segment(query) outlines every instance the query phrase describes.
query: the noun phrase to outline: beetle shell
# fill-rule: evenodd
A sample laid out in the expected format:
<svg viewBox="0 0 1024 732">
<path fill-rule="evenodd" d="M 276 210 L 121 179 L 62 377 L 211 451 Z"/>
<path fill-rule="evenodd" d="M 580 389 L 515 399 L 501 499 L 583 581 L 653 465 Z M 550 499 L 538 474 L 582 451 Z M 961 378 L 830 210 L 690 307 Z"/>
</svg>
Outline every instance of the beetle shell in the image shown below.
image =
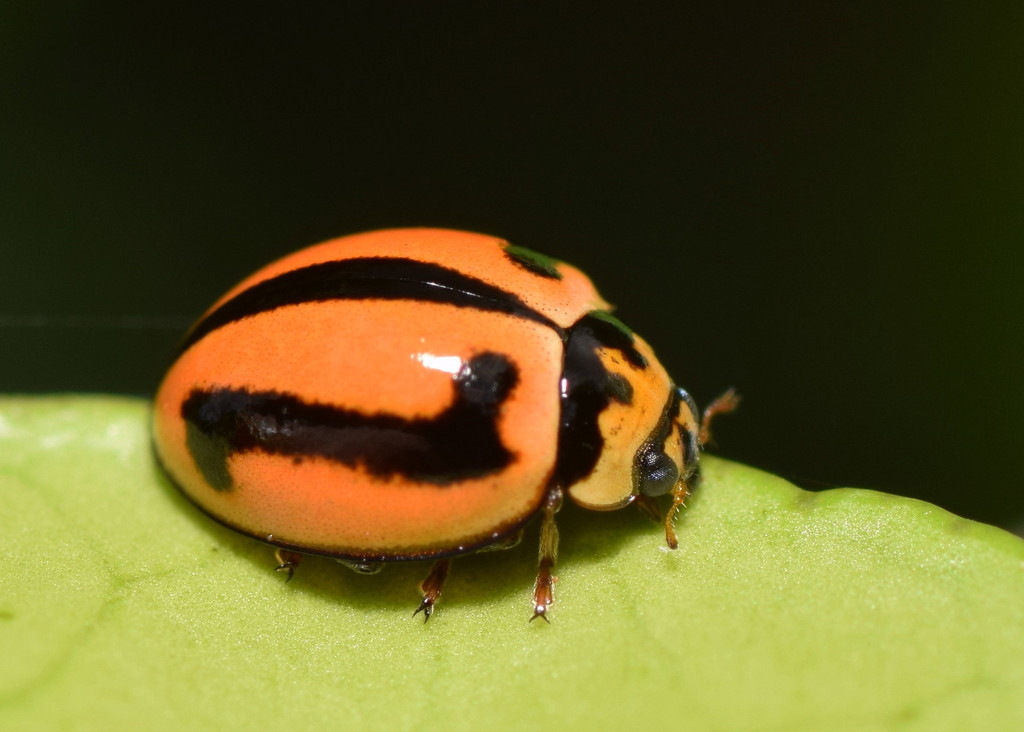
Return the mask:
<svg viewBox="0 0 1024 732">
<path fill-rule="evenodd" d="M 155 397 L 154 440 L 158 458 L 175 484 L 201 509 L 227 526 L 276 546 L 363 562 L 443 557 L 470 552 L 507 539 L 539 510 L 554 485 L 587 509 L 609 510 L 673 490 L 696 470 L 698 420 L 691 400 L 673 384 L 648 345 L 609 314 L 610 308 L 580 270 L 490 236 L 442 229 L 395 229 L 343 237 L 301 250 L 256 272 L 220 298 L 190 330 Z"/>
</svg>

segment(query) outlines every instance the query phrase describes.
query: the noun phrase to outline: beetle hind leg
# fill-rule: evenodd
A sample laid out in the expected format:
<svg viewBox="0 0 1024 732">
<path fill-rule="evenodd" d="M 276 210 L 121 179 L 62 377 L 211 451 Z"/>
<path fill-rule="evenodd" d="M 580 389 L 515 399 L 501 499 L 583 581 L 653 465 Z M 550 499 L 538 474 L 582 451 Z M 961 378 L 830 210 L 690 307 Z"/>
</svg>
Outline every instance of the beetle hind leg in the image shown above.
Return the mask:
<svg viewBox="0 0 1024 732">
<path fill-rule="evenodd" d="M 534 612 L 529 622 L 539 617 L 550 623 L 546 613 L 554 601 L 554 585 L 558 578 L 552 574 L 557 558 L 559 536 L 555 516 L 561 506 L 563 495 L 562 487 L 555 487 L 548 492 L 542 510 L 542 520 L 537 575 L 533 592 Z"/>
<path fill-rule="evenodd" d="M 285 549 L 279 548 L 275 550 L 275 557 L 278 562 L 278 566 L 274 570 L 280 572 L 285 572 L 287 576 L 285 581 L 288 582 L 293 578 L 295 568 L 300 564 L 301 556 L 299 553 Z"/>
<path fill-rule="evenodd" d="M 413 613 L 413 618 L 422 611 L 424 614 L 424 622 L 428 621 L 432 613 L 434 605 L 438 601 L 445 581 L 450 571 L 451 559 L 445 558 L 435 562 L 428 575 L 419 587 L 424 596 L 419 606 Z"/>
</svg>

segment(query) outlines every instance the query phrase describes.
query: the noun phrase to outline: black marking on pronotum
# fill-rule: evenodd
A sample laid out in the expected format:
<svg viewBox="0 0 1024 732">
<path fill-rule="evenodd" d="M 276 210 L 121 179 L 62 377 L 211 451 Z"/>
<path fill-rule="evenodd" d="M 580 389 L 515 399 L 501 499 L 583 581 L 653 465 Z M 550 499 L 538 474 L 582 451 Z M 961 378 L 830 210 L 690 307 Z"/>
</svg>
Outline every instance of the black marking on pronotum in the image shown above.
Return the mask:
<svg viewBox="0 0 1024 732">
<path fill-rule="evenodd" d="M 562 274 L 557 268 L 558 261 L 548 256 L 524 247 L 510 244 L 504 250 L 509 259 L 516 264 L 537 275 L 558 280 L 562 279 Z"/>
<path fill-rule="evenodd" d="M 633 332 L 621 321 L 609 312 L 601 310 L 589 312 L 580 322 L 585 322 L 588 329 L 593 332 L 599 343 L 599 347 L 613 348 L 621 351 L 630 363 L 635 367 L 646 368 L 647 360 L 635 346 Z"/>
<path fill-rule="evenodd" d="M 696 473 L 699 467 L 699 455 L 701 447 L 698 440 L 698 434 L 693 430 L 686 428 L 680 419 L 679 424 L 682 435 L 684 451 L 683 479 L 688 480 Z M 695 402 L 684 388 L 675 387 L 681 401 L 680 409 L 684 403 L 695 420 L 700 413 Z"/>
<path fill-rule="evenodd" d="M 406 299 L 441 303 L 509 314 L 541 323 L 562 332 L 554 322 L 531 308 L 515 295 L 485 282 L 436 264 L 401 258 L 371 257 L 324 262 L 296 269 L 258 283 L 236 295 L 204 318 L 188 333 L 180 350 L 185 350 L 215 329 L 241 319 L 288 305 L 339 299 Z"/>
<path fill-rule="evenodd" d="M 383 481 L 396 476 L 440 486 L 501 471 L 515 459 L 502 443 L 497 425 L 500 408 L 518 382 L 518 368 L 505 354 L 483 353 L 466 362 L 453 381 L 455 394 L 451 406 L 434 417 L 409 419 L 388 414 L 366 414 L 329 405 L 306 402 L 294 395 L 271 391 L 253 391 L 237 388 L 194 389 L 182 404 L 181 413 L 187 424 L 187 447 L 207 482 L 217 490 L 230 490 L 234 485 L 226 462 L 232 454 L 254 451 L 277 455 L 324 458 L 353 468 L 360 467 Z"/>
<path fill-rule="evenodd" d="M 633 460 L 633 481 L 635 491 L 643 495 L 654 497 L 663 495 L 671 491 L 680 481 L 680 468 L 665 452 L 665 442 L 670 435 L 679 413 L 680 405 L 680 392 L 673 388 L 668 401 L 656 426 L 638 450 Z"/>
<path fill-rule="evenodd" d="M 601 313 L 590 313 L 572 326 L 567 335 L 561 399 L 562 403 L 557 474 L 563 485 L 570 486 L 591 473 L 598 462 L 604 443 L 598 422 L 599 416 L 613 401 L 630 405 L 633 395 L 632 385 L 626 377 L 608 370 L 597 350 L 604 348 L 620 350 L 629 362 L 639 368 L 646 367 L 647 361 L 636 349 L 631 334 L 616 325 L 618 321 Z"/>
</svg>

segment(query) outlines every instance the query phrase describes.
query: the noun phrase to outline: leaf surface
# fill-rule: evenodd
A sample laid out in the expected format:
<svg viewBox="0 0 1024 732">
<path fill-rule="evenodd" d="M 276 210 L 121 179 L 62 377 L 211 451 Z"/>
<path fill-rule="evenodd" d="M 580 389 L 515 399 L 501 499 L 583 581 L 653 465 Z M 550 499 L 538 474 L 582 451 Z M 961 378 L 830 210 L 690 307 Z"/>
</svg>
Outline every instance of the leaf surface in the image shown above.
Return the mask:
<svg viewBox="0 0 1024 732">
<path fill-rule="evenodd" d="M 636 512 L 590 513 L 568 506 L 561 512 L 562 547 L 553 624 L 527 623 L 535 559 L 536 525 L 517 549 L 459 559 L 436 613 L 428 624 L 411 617 L 428 564 L 398 563 L 377 576 L 359 576 L 325 558 L 306 558 L 288 585 L 274 571 L 272 549 L 220 527 L 199 513 L 162 477 L 149 452 L 147 403 L 113 396 L 0 399 L 0 509 L 7 556 L 0 579 L 0 729 L 342 729 L 571 729 L 629 727 L 683 730 L 1024 730 L 1024 542 L 998 529 L 961 519 L 929 504 L 866 490 L 840 489 L 811 494 L 764 472 L 706 456 L 704 483 L 679 521 L 680 550 L 668 552 L 658 527 Z"/>
</svg>

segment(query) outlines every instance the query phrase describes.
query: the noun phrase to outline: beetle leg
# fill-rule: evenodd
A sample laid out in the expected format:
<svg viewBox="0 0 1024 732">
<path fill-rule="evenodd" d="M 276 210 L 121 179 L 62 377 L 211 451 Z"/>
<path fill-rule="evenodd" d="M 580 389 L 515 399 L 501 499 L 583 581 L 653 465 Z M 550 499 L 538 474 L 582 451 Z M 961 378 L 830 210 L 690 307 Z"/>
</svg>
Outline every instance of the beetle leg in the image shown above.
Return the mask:
<svg viewBox="0 0 1024 732">
<path fill-rule="evenodd" d="M 633 504 L 645 515 L 655 522 L 661 522 L 663 518 L 661 509 L 657 500 L 653 497 L 642 494 L 638 494 L 634 498 Z"/>
<path fill-rule="evenodd" d="M 421 584 L 420 589 L 423 594 L 423 598 L 420 605 L 413 614 L 414 618 L 421 610 L 424 614 L 424 622 L 428 621 L 433 610 L 433 606 L 439 598 L 445 581 L 449 573 L 451 561 L 450 557 L 436 561 L 429 574 Z"/>
<path fill-rule="evenodd" d="M 701 447 L 712 441 L 710 427 L 712 419 L 718 415 L 733 412 L 738 406 L 740 397 L 734 388 L 729 388 L 710 403 L 703 412 L 701 423 L 698 435 L 698 441 Z"/>
<path fill-rule="evenodd" d="M 347 567 L 358 574 L 377 574 L 384 568 L 384 562 L 380 562 L 357 560 L 342 558 L 335 558 L 335 561 Z"/>
<path fill-rule="evenodd" d="M 478 553 L 494 551 L 502 551 L 516 547 L 521 541 L 523 537 L 523 528 L 507 536 L 477 550 Z"/>
<path fill-rule="evenodd" d="M 712 419 L 718 415 L 733 412 L 738 406 L 740 398 L 735 389 L 730 388 L 712 401 L 703 412 L 698 434 L 698 444 L 702 448 L 712 440 L 710 429 Z M 685 500 L 690 496 L 691 486 L 682 478 L 672 491 L 672 503 L 665 518 L 665 526 L 666 542 L 670 549 L 678 549 L 678 541 L 674 523 L 679 510 L 685 505 Z M 696 473 L 689 479 L 695 481 L 698 477 Z"/>
<path fill-rule="evenodd" d="M 539 617 L 550 623 L 545 613 L 553 603 L 554 585 L 558 578 L 551 574 L 557 558 L 559 536 L 555 516 L 562 504 L 563 490 L 559 485 L 549 490 L 542 508 L 542 519 L 537 576 L 534 587 L 534 613 L 529 622 Z"/>
<path fill-rule="evenodd" d="M 280 548 L 275 550 L 275 558 L 279 563 L 274 571 L 284 571 L 287 575 L 286 582 L 290 581 L 294 575 L 294 570 L 299 564 L 302 556 L 296 552 Z"/>
<path fill-rule="evenodd" d="M 685 505 L 685 500 L 690 494 L 690 488 L 685 480 L 680 480 L 672 491 L 672 503 L 666 515 L 664 522 L 666 541 L 669 548 L 673 550 L 678 549 L 678 541 L 674 523 L 679 510 Z"/>
</svg>

